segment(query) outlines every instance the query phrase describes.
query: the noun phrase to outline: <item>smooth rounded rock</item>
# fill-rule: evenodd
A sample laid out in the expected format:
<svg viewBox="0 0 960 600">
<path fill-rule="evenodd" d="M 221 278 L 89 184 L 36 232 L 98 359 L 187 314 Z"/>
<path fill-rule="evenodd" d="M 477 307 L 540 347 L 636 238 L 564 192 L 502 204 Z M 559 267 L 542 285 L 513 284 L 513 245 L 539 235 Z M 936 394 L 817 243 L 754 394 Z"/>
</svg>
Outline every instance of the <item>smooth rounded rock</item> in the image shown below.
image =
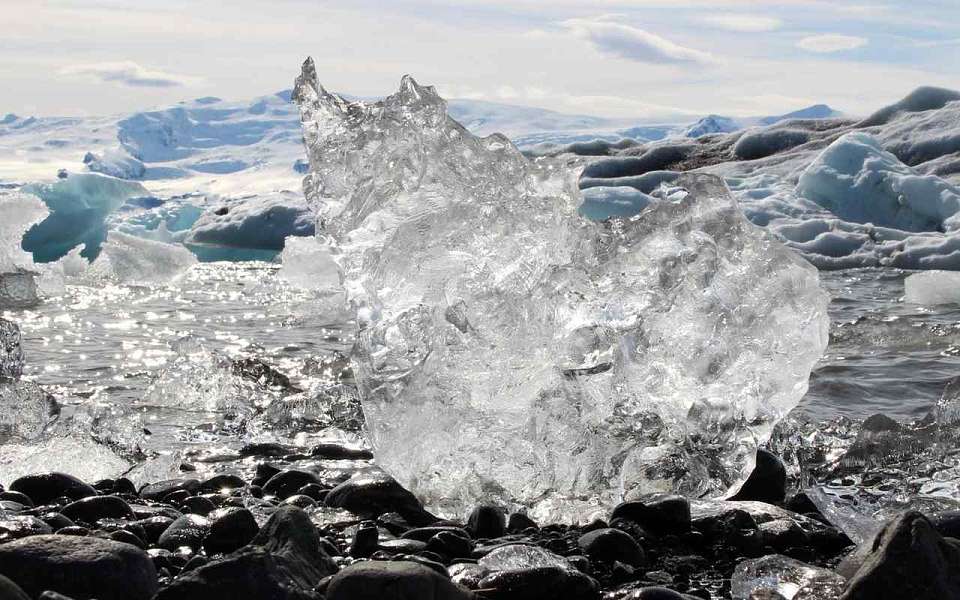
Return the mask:
<svg viewBox="0 0 960 600">
<path fill-rule="evenodd" d="M 172 551 L 176 551 L 183 547 L 188 547 L 195 551 L 199 549 L 210 528 L 209 519 L 198 515 L 188 514 L 179 518 L 169 525 L 159 538 L 157 543 L 159 547 Z"/>
<path fill-rule="evenodd" d="M 214 492 L 227 493 L 232 490 L 246 487 L 246 483 L 242 478 L 237 475 L 228 473 L 222 473 L 213 476 L 203 481 L 198 487 L 198 491 L 203 492 Z"/>
<path fill-rule="evenodd" d="M 322 443 L 313 447 L 311 451 L 311 456 L 317 458 L 335 460 L 372 460 L 373 454 L 370 450 L 364 449 L 349 448 L 338 444 L 328 443 Z"/>
<path fill-rule="evenodd" d="M 4 491 L 0 493 L 0 501 L 9 501 L 18 503 L 26 507 L 33 507 L 34 505 L 33 500 L 26 495 L 20 492 L 12 491 Z"/>
<path fill-rule="evenodd" d="M 499 507 L 491 505 L 479 505 L 473 509 L 468 517 L 466 528 L 474 538 L 481 538 L 492 539 L 502 537 L 506 532 L 506 517 L 504 511 Z"/>
<path fill-rule="evenodd" d="M 32 536 L 53 533 L 52 527 L 39 518 L 31 515 L 4 515 L 0 512 L 0 543 Z"/>
<path fill-rule="evenodd" d="M 162 500 L 171 493 L 183 490 L 191 494 L 199 488 L 200 483 L 197 479 L 189 478 L 180 478 L 157 482 L 145 485 L 140 490 L 140 495 L 143 499 L 150 500 Z"/>
<path fill-rule="evenodd" d="M 433 569 L 414 561 L 364 561 L 348 566 L 332 577 L 326 589 L 325 600 L 474 600 L 475 596 L 470 592 L 460 587 Z"/>
<path fill-rule="evenodd" d="M 31 600 L 29 596 L 16 584 L 5 576 L 0 575 L 0 600 Z"/>
<path fill-rule="evenodd" d="M 97 495 L 97 491 L 93 487 L 70 475 L 57 472 L 44 473 L 28 475 L 20 478 L 11 483 L 9 490 L 26 494 L 37 506 L 49 504 L 60 497 L 66 497 L 75 500 Z"/>
<path fill-rule="evenodd" d="M 157 592 L 157 575 L 152 561 L 144 551 L 129 544 L 93 537 L 74 537 L 53 534 L 35 536 L 0 545 L 0 573 L 10 578 L 30 596 L 37 597 L 45 590 L 52 590 L 68 596 L 82 599 L 95 598 L 99 600 L 150 600 Z"/>
<path fill-rule="evenodd" d="M 479 589 L 495 590 L 495 598 L 504 598 L 528 600 L 552 600 L 556 599 L 571 600 L 592 600 L 597 597 L 598 587 L 596 581 L 580 572 L 555 566 L 543 566 L 530 568 L 496 572 L 486 576 L 478 582 Z"/>
<path fill-rule="evenodd" d="M 203 540 L 203 547 L 207 554 L 228 554 L 246 545 L 257 535 L 259 528 L 253 515 L 247 508 L 235 508 L 212 512 L 209 532 Z"/>
<path fill-rule="evenodd" d="M 274 496 L 282 500 L 297 493 L 298 490 L 304 486 L 311 483 L 320 484 L 322 481 L 319 476 L 314 473 L 307 471 L 295 469 L 290 469 L 279 472 L 269 479 L 263 487 L 264 494 L 270 496 Z"/>
<path fill-rule="evenodd" d="M 583 553 L 592 560 L 611 563 L 618 561 L 634 567 L 642 566 L 645 562 L 645 555 L 643 550 L 635 540 L 628 534 L 617 529 L 607 528 L 589 532 L 578 539 L 578 543 Z"/>
<path fill-rule="evenodd" d="M 614 508 L 610 518 L 611 522 L 620 519 L 637 524 L 646 531 L 659 535 L 685 533 L 691 529 L 691 508 L 688 500 L 680 496 L 668 495 L 643 501 L 630 501 L 624 502 Z"/>
<path fill-rule="evenodd" d="M 375 518 L 384 513 L 396 512 L 412 525 L 417 526 L 428 525 L 437 521 L 436 517 L 427 512 L 415 496 L 386 474 L 365 474 L 355 476 L 332 489 L 325 498 L 326 506 L 342 508 L 366 518 Z"/>
<path fill-rule="evenodd" d="M 756 455 L 756 463 L 754 469 L 742 485 L 737 493 L 732 496 L 729 500 L 766 502 L 773 504 L 782 503 L 785 499 L 786 494 L 787 476 L 785 466 L 779 457 L 763 449 L 758 449 Z"/>
<path fill-rule="evenodd" d="M 112 518 L 117 519 L 136 519 L 135 515 L 127 502 L 116 496 L 96 496 L 82 499 L 67 505 L 60 510 L 61 514 L 75 522 L 80 522 L 88 524 L 93 524 L 102 519 Z"/>
</svg>

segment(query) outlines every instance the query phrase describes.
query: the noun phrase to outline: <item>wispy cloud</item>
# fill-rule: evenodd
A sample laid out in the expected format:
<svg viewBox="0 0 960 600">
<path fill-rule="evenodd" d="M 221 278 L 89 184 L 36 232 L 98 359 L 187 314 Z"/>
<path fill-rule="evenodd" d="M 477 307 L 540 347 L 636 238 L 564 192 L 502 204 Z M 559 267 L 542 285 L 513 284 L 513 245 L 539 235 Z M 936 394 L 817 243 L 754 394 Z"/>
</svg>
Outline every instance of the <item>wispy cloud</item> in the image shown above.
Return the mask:
<svg viewBox="0 0 960 600">
<path fill-rule="evenodd" d="M 806 37 L 797 42 L 797 47 L 811 52 L 820 53 L 831 53 L 859 48 L 864 46 L 868 43 L 868 39 L 862 37 L 832 34 L 821 35 Z"/>
<path fill-rule="evenodd" d="M 660 36 L 641 29 L 620 23 L 611 21 L 602 17 L 591 19 L 573 19 L 565 21 L 561 24 L 579 37 L 588 41 L 599 51 L 605 54 L 639 62 L 658 64 L 712 64 L 718 62 L 713 56 L 706 52 L 682 46 Z"/>
<path fill-rule="evenodd" d="M 63 68 L 60 74 L 67 75 L 91 77 L 106 82 L 135 87 L 146 87 L 163 88 L 185 86 L 197 82 L 197 78 L 146 68 L 132 61 L 123 61 L 119 62 L 107 62 L 73 65 Z"/>
<path fill-rule="evenodd" d="M 739 32 L 764 32 L 776 30 L 783 26 L 783 22 L 780 18 L 748 14 L 719 14 L 702 17 L 701 21 L 705 23 L 721 29 Z"/>
</svg>

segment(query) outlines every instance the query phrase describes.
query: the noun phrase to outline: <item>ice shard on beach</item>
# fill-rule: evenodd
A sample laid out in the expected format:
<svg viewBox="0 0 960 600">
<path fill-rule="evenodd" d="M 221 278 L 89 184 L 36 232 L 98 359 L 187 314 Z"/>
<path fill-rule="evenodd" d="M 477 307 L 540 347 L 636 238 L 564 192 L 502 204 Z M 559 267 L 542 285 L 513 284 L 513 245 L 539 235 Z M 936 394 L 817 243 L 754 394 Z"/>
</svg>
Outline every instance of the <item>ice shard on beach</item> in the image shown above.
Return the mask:
<svg viewBox="0 0 960 600">
<path fill-rule="evenodd" d="M 645 492 L 674 491 L 693 496 L 719 496 L 737 487 L 751 470 L 755 449 L 807 390 L 809 374 L 827 344 L 827 300 L 813 267 L 746 220 L 719 178 L 689 174 L 654 192 L 655 200 L 636 216 L 597 223 L 579 216 L 578 166 L 555 159 L 529 161 L 504 136 L 475 137 L 450 117 L 436 91 L 404 76 L 398 92 L 376 103 L 349 102 L 321 88 L 309 59 L 295 87 L 310 164 L 303 190 L 317 217 L 317 235 L 339 266 L 348 300 L 356 311 L 358 332 L 352 359 L 362 399 L 368 435 L 379 464 L 441 515 L 461 515 L 479 500 L 526 506 L 533 517 L 575 521 Z"/>
</svg>

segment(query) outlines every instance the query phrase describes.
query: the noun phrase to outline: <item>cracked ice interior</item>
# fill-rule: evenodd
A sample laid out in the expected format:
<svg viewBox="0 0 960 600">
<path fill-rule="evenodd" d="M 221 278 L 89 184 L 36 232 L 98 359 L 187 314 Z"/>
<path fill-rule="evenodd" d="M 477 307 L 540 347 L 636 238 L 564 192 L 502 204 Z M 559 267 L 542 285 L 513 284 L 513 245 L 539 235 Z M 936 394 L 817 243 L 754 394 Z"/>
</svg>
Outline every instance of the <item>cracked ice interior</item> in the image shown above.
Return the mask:
<svg viewBox="0 0 960 600">
<path fill-rule="evenodd" d="M 398 92 L 377 103 L 349 102 L 322 89 L 308 60 L 293 92 L 301 111 L 311 170 L 304 180 L 305 197 L 317 215 L 317 234 L 339 266 L 358 327 L 353 357 L 369 438 L 381 466 L 443 515 L 460 515 L 481 499 L 523 505 L 542 518 L 576 520 L 640 494 L 673 490 L 691 496 L 717 496 L 737 487 L 751 470 L 755 450 L 806 392 L 810 372 L 828 342 L 827 297 L 812 266 L 746 220 L 719 177 L 686 174 L 655 191 L 656 200 L 635 216 L 596 223 L 579 215 L 578 166 L 551 159 L 529 161 L 502 135 L 477 138 L 451 118 L 436 91 L 405 76 Z"/>
</svg>

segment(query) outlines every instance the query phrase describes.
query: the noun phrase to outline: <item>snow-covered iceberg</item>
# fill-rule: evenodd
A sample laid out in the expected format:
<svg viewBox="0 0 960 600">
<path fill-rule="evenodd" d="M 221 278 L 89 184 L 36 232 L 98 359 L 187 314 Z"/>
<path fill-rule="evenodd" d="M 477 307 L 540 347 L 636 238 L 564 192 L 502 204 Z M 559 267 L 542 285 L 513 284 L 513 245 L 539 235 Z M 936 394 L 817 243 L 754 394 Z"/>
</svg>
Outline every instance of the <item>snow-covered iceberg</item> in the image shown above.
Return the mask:
<svg viewBox="0 0 960 600">
<path fill-rule="evenodd" d="M 740 484 L 752 468 L 754 454 L 777 420 L 795 406 L 806 390 L 809 373 L 827 343 L 826 296 L 811 265 L 748 222 L 718 177 L 681 176 L 637 216 L 597 223 L 579 215 L 578 169 L 554 160 L 529 161 L 502 135 L 477 138 L 448 116 L 445 103 L 434 90 L 404 77 L 399 92 L 376 103 L 349 102 L 322 89 L 308 59 L 296 87 L 311 168 L 304 180 L 305 196 L 317 215 L 318 236 L 338 263 L 360 327 L 353 358 L 370 440 L 379 464 L 441 514 L 460 515 L 480 500 L 523 504 L 542 517 L 577 520 L 641 492 L 678 491 L 692 496 L 719 495 Z"/>
</svg>

